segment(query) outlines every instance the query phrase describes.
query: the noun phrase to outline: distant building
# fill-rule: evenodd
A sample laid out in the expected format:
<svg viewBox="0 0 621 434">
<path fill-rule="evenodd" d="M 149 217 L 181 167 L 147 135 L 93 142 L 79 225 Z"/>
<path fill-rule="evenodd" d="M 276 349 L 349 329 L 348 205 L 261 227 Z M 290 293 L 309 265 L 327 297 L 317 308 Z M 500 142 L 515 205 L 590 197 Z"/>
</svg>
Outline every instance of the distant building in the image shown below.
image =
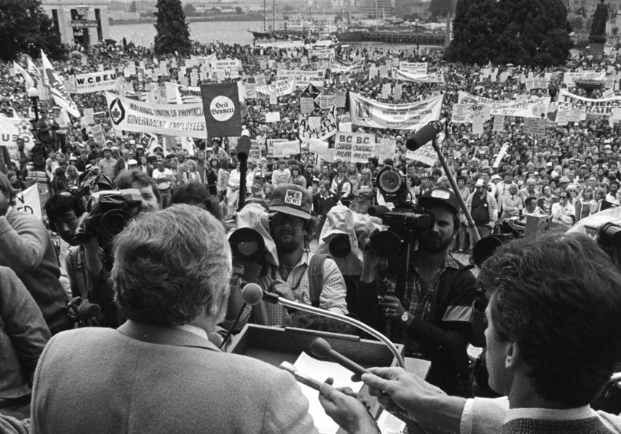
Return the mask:
<svg viewBox="0 0 621 434">
<path fill-rule="evenodd" d="M 87 46 L 103 42 L 109 35 L 109 25 L 108 6 L 109 0 L 42 0 L 42 8 L 51 19 L 53 23 L 55 30 L 60 37 L 62 43 L 74 45 L 75 44 Z"/>
<path fill-rule="evenodd" d="M 396 13 L 397 17 L 408 15 L 417 15 L 421 19 L 427 19 L 430 15 L 429 9 L 430 1 L 414 0 L 395 0 L 395 5 Z"/>
</svg>

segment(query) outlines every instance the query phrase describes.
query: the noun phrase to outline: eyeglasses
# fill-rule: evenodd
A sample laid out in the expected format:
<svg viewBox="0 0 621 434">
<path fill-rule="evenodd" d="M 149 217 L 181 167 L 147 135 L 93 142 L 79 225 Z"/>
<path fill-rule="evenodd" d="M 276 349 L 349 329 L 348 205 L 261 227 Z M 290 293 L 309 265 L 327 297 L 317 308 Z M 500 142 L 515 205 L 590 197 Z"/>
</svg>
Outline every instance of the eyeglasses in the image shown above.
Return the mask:
<svg viewBox="0 0 621 434">
<path fill-rule="evenodd" d="M 281 213 L 277 213 L 269 218 L 271 222 L 276 225 L 283 225 L 288 222 L 290 225 L 295 227 L 303 225 L 304 220 L 300 217 L 290 215 Z"/>
</svg>

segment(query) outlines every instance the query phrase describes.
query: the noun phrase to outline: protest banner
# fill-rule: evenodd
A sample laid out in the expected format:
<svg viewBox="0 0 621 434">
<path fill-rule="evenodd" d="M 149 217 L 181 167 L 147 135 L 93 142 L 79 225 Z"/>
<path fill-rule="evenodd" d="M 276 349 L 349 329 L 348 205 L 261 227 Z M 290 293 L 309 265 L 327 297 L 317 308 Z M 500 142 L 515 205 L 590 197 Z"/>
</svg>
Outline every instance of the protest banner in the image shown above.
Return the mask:
<svg viewBox="0 0 621 434">
<path fill-rule="evenodd" d="M 185 86 L 168 82 L 165 83 L 166 88 L 167 100 L 169 103 L 184 104 L 193 103 L 197 103 L 202 102 L 202 95 L 199 87 Z"/>
<path fill-rule="evenodd" d="M 251 139 L 251 147 L 248 155 L 250 159 L 255 159 L 257 160 L 261 158 L 261 143 L 256 139 Z"/>
<path fill-rule="evenodd" d="M 338 132 L 335 137 L 335 148 L 334 158 L 337 162 L 338 160 L 356 163 L 360 162 L 368 163 L 368 159 L 375 156 L 377 144 L 376 143 L 375 134 Z"/>
<path fill-rule="evenodd" d="M 399 70 L 406 73 L 413 75 L 426 75 L 428 70 L 428 62 L 417 62 L 419 63 L 411 62 L 400 62 L 399 66 Z"/>
<path fill-rule="evenodd" d="M 170 104 L 160 104 L 156 105 L 118 96 L 106 91 L 106 101 L 112 123 L 115 129 L 120 130 L 187 137 L 206 138 L 207 132 L 202 104 L 186 104 L 182 106 Z M 241 133 L 241 125 L 238 134 Z"/>
<path fill-rule="evenodd" d="M 320 109 L 328 109 L 336 105 L 336 100 L 335 95 L 328 95 L 320 94 L 315 100 L 315 101 L 318 105 Z"/>
<path fill-rule="evenodd" d="M 377 144 L 376 157 L 380 163 L 387 159 L 393 159 L 395 155 L 396 149 L 396 140 L 388 138 L 382 138 L 380 144 Z"/>
<path fill-rule="evenodd" d="M 241 111 L 237 84 L 233 81 L 232 83 L 202 84 L 201 89 L 205 119 L 208 133 L 210 137 L 221 137 L 240 136 L 242 131 Z"/>
<path fill-rule="evenodd" d="M 357 72 L 362 71 L 363 67 L 363 63 L 358 61 L 349 63 L 332 57 L 330 64 L 330 70 L 334 73 L 339 73 L 348 74 Z"/>
<path fill-rule="evenodd" d="M 240 59 L 225 59 L 223 60 L 211 60 L 211 68 L 215 71 L 226 71 L 233 72 L 237 73 L 242 67 Z"/>
<path fill-rule="evenodd" d="M 490 106 L 490 114 L 494 115 L 511 116 L 529 118 L 541 118 L 541 114 L 546 115 L 551 98 L 545 97 L 525 96 L 525 98 L 520 100 L 495 100 L 474 95 L 459 90 L 458 97 L 458 103 L 471 105 Z"/>
<path fill-rule="evenodd" d="M 313 49 L 309 49 L 309 56 L 311 57 L 315 57 L 321 59 L 329 59 L 333 57 L 334 57 L 334 49 L 330 48 L 317 48 Z"/>
<path fill-rule="evenodd" d="M 546 120 L 542 119 L 526 118 L 524 121 L 524 132 L 532 137 L 536 138 L 540 138 L 545 136 Z"/>
<path fill-rule="evenodd" d="M 432 166 L 434 165 L 437 159 L 437 154 L 433 148 L 432 144 L 427 144 L 416 150 L 412 151 L 408 150 L 405 155 L 407 159 L 421 162 L 427 165 Z"/>
<path fill-rule="evenodd" d="M 472 119 L 472 133 L 475 135 L 482 135 L 484 131 L 484 119 L 483 115 L 479 112 L 473 115 L 471 121 Z"/>
<path fill-rule="evenodd" d="M 598 118 L 602 116 L 609 116 L 614 108 L 621 107 L 621 96 L 609 98 L 595 99 L 590 99 L 573 94 L 565 90 L 561 89 L 559 93 L 558 101 L 559 109 L 562 105 L 565 109 L 579 109 L 585 113 L 587 119 Z"/>
<path fill-rule="evenodd" d="M 335 106 L 338 108 L 343 108 L 346 106 L 346 102 L 347 92 L 337 92 L 335 96 Z"/>
<path fill-rule="evenodd" d="M 323 87 L 324 74 L 323 70 L 310 71 L 294 69 L 296 70 L 277 69 L 277 75 L 278 79 L 295 78 L 296 82 L 296 87 L 301 88 L 305 87 L 312 83 L 314 85 L 318 87 Z"/>
<path fill-rule="evenodd" d="M 20 192 L 16 194 L 15 203 L 15 209 L 20 212 L 28 213 L 33 215 L 39 219 L 43 219 L 42 213 L 42 209 L 40 197 L 38 188 L 38 184 L 35 184 Z"/>
<path fill-rule="evenodd" d="M 300 143 L 297 139 L 292 141 L 287 141 L 277 142 L 273 143 L 272 156 L 278 158 L 288 157 L 292 155 L 300 154 Z"/>
<path fill-rule="evenodd" d="M 496 132 L 502 132 L 504 131 L 504 127 L 505 117 L 501 115 L 496 115 L 494 116 L 493 125 L 493 131 Z"/>
<path fill-rule="evenodd" d="M 41 55 L 44 75 L 43 79 L 45 83 L 50 90 L 53 98 L 56 104 L 65 109 L 68 113 L 77 118 L 82 117 L 79 110 L 64 86 L 52 65 L 43 52 L 41 50 Z"/>
<path fill-rule="evenodd" d="M 295 90 L 295 77 L 290 77 L 283 80 L 279 80 L 269 85 L 265 86 L 257 86 L 257 92 L 265 95 L 269 95 L 274 94 L 278 97 L 290 94 Z"/>
<path fill-rule="evenodd" d="M 593 70 L 584 70 L 586 71 L 569 72 L 565 72 L 563 78 L 564 83 L 570 86 L 574 86 L 576 81 L 601 81 L 605 80 L 606 76 L 606 71 L 604 70 L 598 72 Z"/>
<path fill-rule="evenodd" d="M 289 141 L 286 139 L 266 139 L 266 155 L 269 156 L 273 156 L 273 152 L 274 146 L 278 143 Z"/>
<path fill-rule="evenodd" d="M 24 140 L 25 149 L 30 150 L 34 145 L 34 138 L 31 133 L 32 126 L 28 120 L 17 117 L 11 117 L 0 116 L 0 146 L 7 147 L 12 159 L 19 160 L 19 151 L 17 145 L 17 139 L 20 138 Z"/>
<path fill-rule="evenodd" d="M 105 70 L 107 71 L 85 74 L 75 75 L 76 91 L 75 93 L 80 94 L 111 90 L 114 90 L 116 86 L 115 82 L 117 77 L 115 70 Z"/>
<path fill-rule="evenodd" d="M 304 114 L 309 114 L 313 112 L 314 110 L 314 102 L 313 98 L 307 97 L 301 97 L 300 99 L 301 113 Z"/>
<path fill-rule="evenodd" d="M 337 131 L 337 122 L 336 118 L 335 107 L 331 107 L 333 108 L 325 114 L 322 118 L 321 124 L 319 128 L 311 128 L 307 119 L 300 120 L 298 131 L 298 136 L 303 142 L 307 142 L 312 139 L 324 140 L 334 135 Z"/>
<path fill-rule="evenodd" d="M 429 83 L 444 83 L 445 79 L 443 73 L 440 71 L 428 74 L 414 74 L 397 69 L 393 69 L 392 73 L 394 78 L 398 80 L 414 82 Z"/>
<path fill-rule="evenodd" d="M 356 93 L 350 92 L 351 121 L 355 125 L 377 128 L 389 128 L 394 129 L 417 130 L 428 124 L 429 122 L 440 118 L 443 97 L 442 95 L 418 102 L 403 104 L 388 104 L 372 100 Z"/>
</svg>

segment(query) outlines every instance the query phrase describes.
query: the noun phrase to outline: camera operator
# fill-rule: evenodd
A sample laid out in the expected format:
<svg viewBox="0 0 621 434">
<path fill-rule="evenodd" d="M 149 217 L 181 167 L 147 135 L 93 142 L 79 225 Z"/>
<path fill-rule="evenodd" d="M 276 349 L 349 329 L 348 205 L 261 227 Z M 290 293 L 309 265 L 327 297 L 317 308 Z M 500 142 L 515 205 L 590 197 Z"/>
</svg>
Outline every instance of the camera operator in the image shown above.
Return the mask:
<svg viewBox="0 0 621 434">
<path fill-rule="evenodd" d="M 446 189 L 436 188 L 419 197 L 419 205 L 435 217 L 435 226 L 419 233 L 419 249 L 411 252 L 411 266 L 408 274 L 398 276 L 394 295 L 386 295 L 380 301 L 384 314 L 392 323 L 391 331 L 393 340 L 405 345 L 406 354 L 428 359 L 432 362 L 428 378 L 429 382 L 439 387 L 447 393 L 464 396 L 469 394 L 468 361 L 466 350 L 472 331 L 470 320 L 476 294 L 475 279 L 472 273 L 449 254 L 449 249 L 455 235 L 459 229 L 459 203 L 453 192 Z M 376 276 L 380 294 L 385 294 L 384 283 Z"/>
<path fill-rule="evenodd" d="M 73 325 L 66 316 L 64 307 L 68 300 L 67 295 L 59 280 L 61 274 L 56 254 L 51 240 L 47 230 L 39 218 L 27 213 L 18 211 L 14 208 L 16 196 L 7 177 L 0 173 L 0 266 L 4 266 L 12 269 L 30 293 L 39 307 L 52 334 L 72 328 Z"/>
</svg>

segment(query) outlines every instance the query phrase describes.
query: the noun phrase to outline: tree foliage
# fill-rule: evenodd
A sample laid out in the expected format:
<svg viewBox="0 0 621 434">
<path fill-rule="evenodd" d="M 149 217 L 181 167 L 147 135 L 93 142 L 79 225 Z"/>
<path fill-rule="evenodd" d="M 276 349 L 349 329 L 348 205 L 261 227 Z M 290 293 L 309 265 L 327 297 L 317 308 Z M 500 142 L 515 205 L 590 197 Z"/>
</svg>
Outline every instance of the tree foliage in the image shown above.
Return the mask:
<svg viewBox="0 0 621 434">
<path fill-rule="evenodd" d="M 445 16 L 453 10 L 453 0 L 431 0 L 429 10 L 433 18 L 441 16 Z"/>
<path fill-rule="evenodd" d="M 572 42 L 568 34 L 567 9 L 561 0 L 459 0 L 456 7 L 455 18 L 453 22 L 453 39 L 445 54 L 445 60 L 482 64 L 508 64 L 548 67 L 563 64 L 569 56 Z"/>
<path fill-rule="evenodd" d="M 180 0 L 158 0 L 156 6 L 159 12 L 156 12 L 157 20 L 155 27 L 157 32 L 154 41 L 154 50 L 156 55 L 172 54 L 176 51 L 180 55 L 186 56 L 190 54 L 191 44 L 189 27 L 185 20 L 185 15 Z"/>
<path fill-rule="evenodd" d="M 53 23 L 41 8 L 41 0 L 0 0 L 0 47 L 0 60 L 16 60 L 20 54 L 24 53 L 34 57 L 39 57 L 42 49 L 49 57 L 57 59 L 62 58 L 66 55 L 66 49 L 62 45 L 59 36 L 55 33 Z"/>
<path fill-rule="evenodd" d="M 132 13 L 136 13 L 137 11 L 137 7 L 136 2 L 135 0 L 130 3 L 130 7 L 129 12 Z"/>
<path fill-rule="evenodd" d="M 196 8 L 191 4 L 190 3 L 186 3 L 183 8 L 183 10 L 186 16 L 193 16 L 197 14 Z"/>
</svg>

